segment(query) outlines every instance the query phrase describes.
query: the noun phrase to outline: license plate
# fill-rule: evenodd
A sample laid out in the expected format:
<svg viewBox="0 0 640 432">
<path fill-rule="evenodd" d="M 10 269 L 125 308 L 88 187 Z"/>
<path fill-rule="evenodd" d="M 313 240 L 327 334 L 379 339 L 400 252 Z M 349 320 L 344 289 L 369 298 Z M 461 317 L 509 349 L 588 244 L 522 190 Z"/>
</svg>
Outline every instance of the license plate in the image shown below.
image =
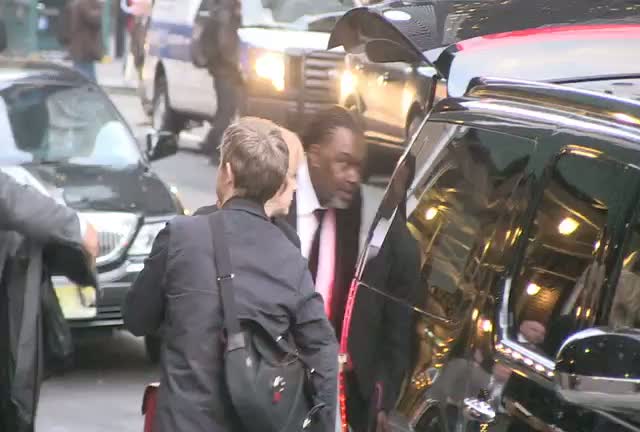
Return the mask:
<svg viewBox="0 0 640 432">
<path fill-rule="evenodd" d="M 91 319 L 97 317 L 96 298 L 96 289 L 93 287 L 80 287 L 68 281 L 62 281 L 54 284 L 54 288 L 59 302 L 64 315 L 67 320 Z"/>
</svg>

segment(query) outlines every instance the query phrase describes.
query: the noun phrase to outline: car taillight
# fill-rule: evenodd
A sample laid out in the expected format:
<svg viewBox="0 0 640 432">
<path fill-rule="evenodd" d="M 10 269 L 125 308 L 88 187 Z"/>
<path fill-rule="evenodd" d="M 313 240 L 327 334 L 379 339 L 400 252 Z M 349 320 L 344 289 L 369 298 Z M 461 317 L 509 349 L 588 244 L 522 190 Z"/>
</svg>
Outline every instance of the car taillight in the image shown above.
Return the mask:
<svg viewBox="0 0 640 432">
<path fill-rule="evenodd" d="M 348 432 L 348 427 L 346 407 L 345 376 L 345 371 L 341 370 L 338 377 L 339 383 L 339 405 L 341 424 L 341 432 Z"/>
<path fill-rule="evenodd" d="M 342 432 L 348 432 L 348 423 L 346 405 L 346 379 L 345 375 L 347 370 L 350 369 L 350 360 L 348 354 L 348 335 L 358 287 L 357 279 L 354 278 L 351 284 L 345 308 L 340 344 L 338 385 L 339 397 L 339 406 Z"/>
</svg>

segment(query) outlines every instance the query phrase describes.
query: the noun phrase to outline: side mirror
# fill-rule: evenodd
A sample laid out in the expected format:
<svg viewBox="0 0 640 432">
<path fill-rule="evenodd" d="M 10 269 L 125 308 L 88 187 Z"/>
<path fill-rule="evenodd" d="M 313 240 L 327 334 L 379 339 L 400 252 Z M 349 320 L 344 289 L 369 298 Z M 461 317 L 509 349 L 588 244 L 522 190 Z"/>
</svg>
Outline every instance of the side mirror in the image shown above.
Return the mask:
<svg viewBox="0 0 640 432">
<path fill-rule="evenodd" d="M 555 380 L 556 391 L 567 401 L 578 406 L 616 411 L 627 411 L 636 410 L 640 405 L 640 330 L 628 329 L 612 332 L 601 329 L 589 329 L 577 333 L 567 340 L 560 349 L 556 359 Z"/>
<path fill-rule="evenodd" d="M 3 20 L 0 17 L 0 52 L 4 51 L 7 47 L 8 43 L 6 26 Z"/>
<path fill-rule="evenodd" d="M 164 158 L 176 154 L 178 150 L 178 140 L 176 135 L 170 132 L 164 131 L 158 132 L 149 132 L 146 136 L 146 155 L 149 160 L 152 161 Z"/>
</svg>

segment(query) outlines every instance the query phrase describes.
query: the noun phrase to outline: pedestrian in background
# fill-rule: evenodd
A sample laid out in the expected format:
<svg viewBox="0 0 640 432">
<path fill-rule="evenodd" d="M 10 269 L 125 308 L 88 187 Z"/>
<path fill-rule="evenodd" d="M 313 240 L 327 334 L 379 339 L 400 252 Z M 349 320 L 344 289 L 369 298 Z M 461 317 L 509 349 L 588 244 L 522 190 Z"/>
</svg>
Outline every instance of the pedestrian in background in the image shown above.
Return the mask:
<svg viewBox="0 0 640 432">
<path fill-rule="evenodd" d="M 58 307 L 50 278 L 51 273 L 61 274 L 84 286 L 96 286 L 94 264 L 98 249 L 97 234 L 91 225 L 84 223 L 73 210 L 56 202 L 30 186 L 19 184 L 10 176 L 0 171 L 0 431 L 15 432 L 33 432 L 44 365 L 42 347 L 47 345 L 44 336 L 50 329 L 46 328 L 48 314 L 56 310 L 44 310 L 46 297 L 53 298 L 55 303 L 48 302 L 49 307 Z"/>
<path fill-rule="evenodd" d="M 104 50 L 102 34 L 102 24 L 103 4 L 102 0 L 71 0 L 67 6 L 65 13 L 66 17 L 63 21 L 66 27 L 65 34 L 60 38 L 63 40 L 68 40 L 68 46 L 70 57 L 73 63 L 74 68 L 80 72 L 93 82 L 97 82 L 96 71 L 96 62 L 101 60 L 104 55 Z"/>
<path fill-rule="evenodd" d="M 131 75 L 131 66 L 133 66 L 136 72 L 136 78 L 141 81 L 145 55 L 144 47 L 145 39 L 152 7 L 152 0 L 121 0 L 120 7 L 123 12 L 128 15 L 127 24 L 127 30 L 129 34 L 128 52 L 125 57 L 124 68 L 125 80 Z"/>
<path fill-rule="evenodd" d="M 299 251 L 271 221 L 265 212 L 265 203 L 283 188 L 289 164 L 288 150 L 279 127 L 264 128 L 264 124 L 244 119 L 228 128 L 223 137 L 217 181 L 218 210 L 207 215 L 175 217 L 159 234 L 143 269 L 128 295 L 124 309 L 125 326 L 136 335 L 152 334 L 163 328 L 161 379 L 154 428 L 154 432 L 200 432 L 241 430 L 224 383 L 223 336 L 224 325 L 214 257 L 216 245 L 211 242 L 210 218 L 224 218 L 227 244 L 232 261 L 237 314 L 241 319 L 257 321 L 270 335 L 291 335 L 308 367 L 315 369 L 314 380 L 318 399 L 326 404 L 323 418 L 333 426 L 336 410 L 337 342 L 324 312 L 321 297 L 316 293 L 305 261 Z"/>
<path fill-rule="evenodd" d="M 202 146 L 203 150 L 210 155 L 212 165 L 217 163 L 217 157 L 216 152 L 224 132 L 232 121 L 238 110 L 243 87 L 243 80 L 240 68 L 240 41 L 238 33 L 242 19 L 240 0 L 208 0 L 210 17 L 207 25 L 211 28 L 205 33 L 212 36 L 212 40 L 206 42 L 212 44 L 211 48 L 206 50 L 208 57 L 208 70 L 214 81 L 214 86 L 217 98 L 217 110 L 209 132 Z"/>
</svg>

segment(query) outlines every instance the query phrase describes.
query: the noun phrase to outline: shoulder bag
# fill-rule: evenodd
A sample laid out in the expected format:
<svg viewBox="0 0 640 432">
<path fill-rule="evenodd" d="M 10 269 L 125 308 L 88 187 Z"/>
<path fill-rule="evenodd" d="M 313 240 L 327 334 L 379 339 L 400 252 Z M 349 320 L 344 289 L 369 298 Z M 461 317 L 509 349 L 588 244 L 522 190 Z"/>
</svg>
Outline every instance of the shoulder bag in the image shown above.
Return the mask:
<svg viewBox="0 0 640 432">
<path fill-rule="evenodd" d="M 326 404 L 316 402 L 311 376 L 315 371 L 308 369 L 300 357 L 290 334 L 280 336 L 275 339 L 255 321 L 240 321 L 237 312 L 233 286 L 234 275 L 232 270 L 229 250 L 225 240 L 224 217 L 225 210 L 221 210 L 208 218 L 212 237 L 217 278 L 223 308 L 224 326 L 226 331 L 224 361 L 224 371 L 227 390 L 239 419 L 247 432 L 285 432 L 316 431 L 322 427 L 319 412 Z"/>
</svg>

